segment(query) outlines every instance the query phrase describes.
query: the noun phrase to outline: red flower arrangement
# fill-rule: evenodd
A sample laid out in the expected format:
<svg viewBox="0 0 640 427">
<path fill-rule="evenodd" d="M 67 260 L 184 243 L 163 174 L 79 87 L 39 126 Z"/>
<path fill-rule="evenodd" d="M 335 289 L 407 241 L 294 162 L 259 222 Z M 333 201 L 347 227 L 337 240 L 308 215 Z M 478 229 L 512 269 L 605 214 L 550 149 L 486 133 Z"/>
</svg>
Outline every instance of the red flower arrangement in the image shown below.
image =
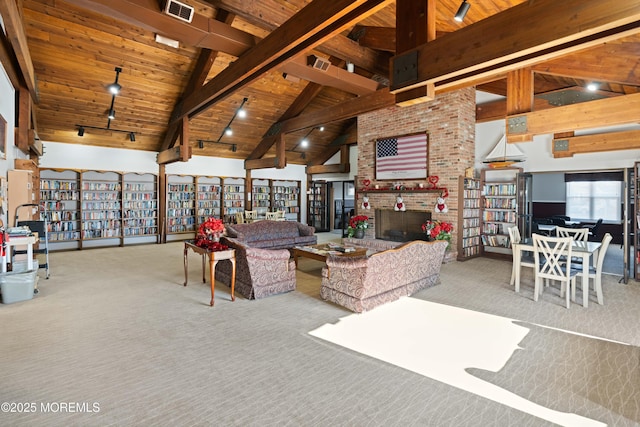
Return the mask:
<svg viewBox="0 0 640 427">
<path fill-rule="evenodd" d="M 363 230 L 368 228 L 368 216 L 364 215 L 357 215 L 350 218 L 349 222 L 348 231 L 348 236 L 353 237 L 356 229 L 361 229 Z"/>
<path fill-rule="evenodd" d="M 220 243 L 219 240 L 220 235 L 226 231 L 222 220 L 211 217 L 209 217 L 206 221 L 201 224 L 196 235 L 195 245 L 211 251 L 220 251 L 227 250 L 228 246 Z"/>
<path fill-rule="evenodd" d="M 437 240 L 446 240 L 450 245 L 451 238 L 451 234 L 453 230 L 453 226 L 451 223 L 437 220 L 429 220 L 421 226 L 423 231 L 431 238 Z"/>
</svg>

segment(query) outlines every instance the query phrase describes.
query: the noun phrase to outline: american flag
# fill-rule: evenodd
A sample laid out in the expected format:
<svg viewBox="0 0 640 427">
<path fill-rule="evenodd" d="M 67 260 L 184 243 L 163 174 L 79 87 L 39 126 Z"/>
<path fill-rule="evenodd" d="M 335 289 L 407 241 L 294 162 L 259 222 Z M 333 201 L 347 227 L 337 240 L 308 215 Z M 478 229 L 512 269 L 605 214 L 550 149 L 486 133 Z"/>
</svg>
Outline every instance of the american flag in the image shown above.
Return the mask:
<svg viewBox="0 0 640 427">
<path fill-rule="evenodd" d="M 427 137 L 426 133 L 422 133 L 408 136 L 381 139 L 376 141 L 376 179 L 413 178 L 425 178 L 427 175 Z"/>
</svg>

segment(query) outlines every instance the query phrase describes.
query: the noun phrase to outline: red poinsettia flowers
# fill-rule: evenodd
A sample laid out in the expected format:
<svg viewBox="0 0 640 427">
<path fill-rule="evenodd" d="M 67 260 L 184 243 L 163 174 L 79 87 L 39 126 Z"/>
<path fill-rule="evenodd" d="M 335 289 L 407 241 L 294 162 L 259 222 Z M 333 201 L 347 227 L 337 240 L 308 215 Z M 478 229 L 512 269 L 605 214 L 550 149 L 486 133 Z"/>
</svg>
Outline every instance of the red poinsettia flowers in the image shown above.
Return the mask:
<svg viewBox="0 0 640 427">
<path fill-rule="evenodd" d="M 453 226 L 451 223 L 442 221 L 434 220 L 429 220 L 422 225 L 422 230 L 430 237 L 436 240 L 445 240 L 449 242 L 451 241 L 451 234 L 453 230 Z"/>
<path fill-rule="evenodd" d="M 199 226 L 198 232 L 194 243 L 198 246 L 211 251 L 218 251 L 227 250 L 228 246 L 221 244 L 219 240 L 220 235 L 226 231 L 222 220 L 210 217 Z"/>
</svg>

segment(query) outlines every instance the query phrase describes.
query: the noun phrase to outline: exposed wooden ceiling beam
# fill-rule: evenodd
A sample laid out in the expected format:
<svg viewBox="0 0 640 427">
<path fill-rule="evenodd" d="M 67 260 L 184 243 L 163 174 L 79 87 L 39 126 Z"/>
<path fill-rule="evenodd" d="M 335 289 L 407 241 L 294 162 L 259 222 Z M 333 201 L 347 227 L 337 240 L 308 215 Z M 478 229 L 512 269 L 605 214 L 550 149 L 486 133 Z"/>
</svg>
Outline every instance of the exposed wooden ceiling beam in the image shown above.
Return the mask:
<svg viewBox="0 0 640 427">
<path fill-rule="evenodd" d="M 10 45 L 9 41 L 4 33 L 0 31 L 0 65 L 1 63 L 13 87 L 19 87 L 22 81 L 23 81 L 21 75 L 19 76 L 20 67 Z"/>
<path fill-rule="evenodd" d="M 392 71 L 392 91 L 398 92 L 434 82 L 438 88 L 456 84 L 485 75 L 490 75 L 532 65 L 609 41 L 638 33 L 640 29 L 640 0 L 631 0 L 623 2 L 616 0 L 541 0 L 523 3 L 425 44 L 413 51 L 417 53 L 417 76 L 408 76 L 401 79 Z M 393 57 L 392 62 L 397 69 L 407 59 L 407 55 Z"/>
<path fill-rule="evenodd" d="M 315 48 L 321 53 L 338 58 L 347 59 L 354 63 L 356 67 L 385 77 L 389 76 L 389 53 L 366 48 L 361 46 L 355 41 L 341 34 L 337 34 L 333 37 Z M 293 16 L 290 8 L 280 7 L 265 8 L 263 0 L 204 0 L 217 8 L 222 8 L 235 14 L 250 23 L 271 32 Z"/>
<path fill-rule="evenodd" d="M 320 0 L 315 0 L 297 13 L 294 17 L 283 24 L 212 79 L 199 91 L 187 97 L 171 117 L 171 122 L 178 120 L 183 115 L 195 116 L 209 106 L 228 96 L 235 91 L 251 83 L 270 70 L 299 53 L 312 49 L 360 20 L 392 3 L 392 0 L 334 0 L 329 4 Z"/>
<path fill-rule="evenodd" d="M 533 135 L 567 132 L 578 130 L 634 123 L 640 122 L 640 93 L 575 104 L 523 114 L 507 116 L 507 142 L 518 142 L 531 141 Z"/>
<path fill-rule="evenodd" d="M 505 119 L 507 115 L 507 100 L 497 100 L 477 105 L 476 108 L 476 123 Z M 534 103 L 531 111 L 537 111 L 545 109 L 558 107 L 560 105 L 552 105 L 544 96 L 556 93 L 562 93 L 566 94 L 571 93 L 575 94 L 574 98 L 577 98 L 578 93 L 587 91 L 584 87 L 577 87 L 566 88 L 540 93 L 534 97 Z M 600 97 L 611 97 L 620 96 L 619 94 L 610 92 L 598 91 L 594 92 Z"/>
<path fill-rule="evenodd" d="M 396 29 L 393 27 L 380 27 L 360 25 L 356 25 L 354 29 L 350 34 L 349 37 L 355 40 L 363 47 L 395 53 L 396 51 Z M 446 32 L 436 31 L 436 37 L 441 37 L 448 33 Z"/>
<path fill-rule="evenodd" d="M 360 46 L 386 51 L 393 53 L 396 51 L 396 29 L 392 27 L 380 27 L 357 25 L 351 33 L 350 37 L 358 42 Z"/>
<path fill-rule="evenodd" d="M 172 17 L 162 12 L 157 0 L 64 0 L 67 2 L 92 11 L 114 17 L 114 18 L 179 41 L 189 46 L 207 48 L 227 53 L 236 56 L 241 55 L 256 44 L 257 40 L 253 35 L 230 26 L 219 20 L 208 18 L 195 13 L 192 22 L 188 23 Z"/>
<path fill-rule="evenodd" d="M 564 157 L 571 157 L 575 154 L 587 153 L 604 152 L 621 150 L 640 149 L 640 130 L 625 131 L 576 136 L 554 139 L 552 146 L 552 151 L 555 158 Z"/>
<path fill-rule="evenodd" d="M 530 68 L 524 68 L 509 72 L 507 78 L 507 91 L 506 108 L 507 114 L 518 114 L 532 111 L 534 103 L 534 75 Z"/>
<path fill-rule="evenodd" d="M 0 1 L 0 15 L 3 21 L 8 40 L 15 54 L 15 56 L 20 67 L 20 73 L 29 91 L 31 97 L 34 103 L 38 102 L 38 94 L 34 69 L 29 49 L 22 19 L 16 1 Z"/>
<path fill-rule="evenodd" d="M 358 74 L 349 72 L 341 67 L 330 66 L 326 71 L 319 70 L 309 65 L 307 61 L 308 55 L 302 54 L 291 60 L 286 62 L 280 69 L 284 72 L 291 75 L 326 86 L 337 88 L 346 92 L 358 95 L 364 95 L 375 91 L 379 88 L 379 83 Z"/>
<path fill-rule="evenodd" d="M 273 124 L 267 133 L 253 151 L 247 158 L 248 160 L 260 158 L 265 155 L 277 140 L 280 134 L 280 127 L 279 122 L 289 119 L 299 115 L 321 91 L 323 86 L 317 83 L 309 82 L 279 119 L 278 122 Z M 335 66 L 343 66 L 345 61 L 334 57 L 328 59 Z"/>
<path fill-rule="evenodd" d="M 436 0 L 405 0 L 397 3 L 396 8 L 396 53 L 401 54 L 408 52 L 423 44 L 434 40 L 436 36 Z M 435 85 L 429 82 L 427 83 L 395 94 L 396 100 L 396 104 L 400 106 L 407 106 L 428 101 L 433 100 L 435 96 Z"/>
<path fill-rule="evenodd" d="M 355 98 L 339 104 L 306 114 L 291 118 L 277 124 L 280 133 L 288 133 L 308 128 L 319 125 L 352 118 L 365 113 L 389 107 L 395 106 L 395 96 L 389 92 L 388 88 L 377 90 L 375 93 Z"/>
<path fill-rule="evenodd" d="M 215 58 L 218 56 L 218 52 L 207 48 L 202 48 L 196 64 L 183 93 L 178 99 L 183 99 L 198 89 L 202 87 L 214 62 Z M 173 122 L 167 126 L 167 130 L 164 135 L 162 143 L 160 147 L 160 151 L 164 150 L 173 146 L 178 136 L 179 126 L 179 122 Z M 223 10 L 219 10 L 215 19 L 230 25 L 236 16 Z M 174 112 L 176 107 L 174 105 Z"/>
<path fill-rule="evenodd" d="M 635 35 L 621 40 L 614 41 L 591 49 L 552 60 L 532 67 L 535 72 L 558 76 L 562 76 L 594 82 L 605 82 L 636 86 L 640 83 L 640 70 L 634 66 L 630 66 L 630 61 L 635 63 L 639 54 L 638 47 L 640 40 L 640 35 Z"/>
<path fill-rule="evenodd" d="M 318 165 L 308 166 L 305 171 L 307 175 L 319 174 L 334 173 L 348 173 L 350 169 L 350 164 L 337 163 L 339 164 L 322 165 Z"/>
</svg>

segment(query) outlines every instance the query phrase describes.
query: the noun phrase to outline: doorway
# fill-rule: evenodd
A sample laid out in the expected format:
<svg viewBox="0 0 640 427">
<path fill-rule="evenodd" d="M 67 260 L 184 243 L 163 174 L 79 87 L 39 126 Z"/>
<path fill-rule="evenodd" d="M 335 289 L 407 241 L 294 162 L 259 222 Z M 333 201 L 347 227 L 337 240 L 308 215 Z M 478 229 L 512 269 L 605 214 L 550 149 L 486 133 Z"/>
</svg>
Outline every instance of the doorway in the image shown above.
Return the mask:
<svg viewBox="0 0 640 427">
<path fill-rule="evenodd" d="M 347 236 L 347 229 L 349 224 L 349 220 L 355 213 L 355 186 L 354 181 L 336 181 L 332 183 L 333 203 L 334 210 L 332 231 L 341 234 L 343 238 Z"/>
</svg>

